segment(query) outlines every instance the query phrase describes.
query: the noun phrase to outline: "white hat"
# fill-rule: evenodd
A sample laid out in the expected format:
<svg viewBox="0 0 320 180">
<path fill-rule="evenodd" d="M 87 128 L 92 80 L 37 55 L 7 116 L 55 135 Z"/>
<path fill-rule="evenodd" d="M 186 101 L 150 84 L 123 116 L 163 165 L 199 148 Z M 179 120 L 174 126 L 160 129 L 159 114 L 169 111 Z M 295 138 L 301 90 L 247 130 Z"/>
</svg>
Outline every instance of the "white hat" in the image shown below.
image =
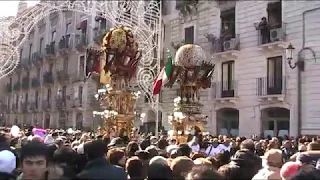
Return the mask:
<svg viewBox="0 0 320 180">
<path fill-rule="evenodd" d="M 0 172 L 5 173 L 12 173 L 12 172 L 16 167 L 16 159 L 15 155 L 11 152 L 7 150 L 2 150 L 4 151 L 0 151 Z"/>
<path fill-rule="evenodd" d="M 153 157 L 149 162 L 149 165 L 154 164 L 161 164 L 168 165 L 167 159 L 161 156 L 157 156 Z"/>
</svg>

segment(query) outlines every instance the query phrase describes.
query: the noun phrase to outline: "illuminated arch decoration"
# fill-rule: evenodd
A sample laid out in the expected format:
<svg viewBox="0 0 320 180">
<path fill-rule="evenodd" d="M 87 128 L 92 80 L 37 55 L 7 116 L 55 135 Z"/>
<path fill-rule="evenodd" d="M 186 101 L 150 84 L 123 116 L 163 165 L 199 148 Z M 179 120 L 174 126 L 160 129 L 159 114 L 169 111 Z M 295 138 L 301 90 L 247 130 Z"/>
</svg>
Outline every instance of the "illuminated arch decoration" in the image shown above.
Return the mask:
<svg viewBox="0 0 320 180">
<path fill-rule="evenodd" d="M 155 101 L 152 97 L 151 89 L 153 81 L 155 78 L 155 73 L 159 56 L 159 46 L 161 26 L 161 18 L 160 1 L 131 0 L 111 1 L 93 1 L 61 1 L 41 2 L 15 18 L 11 19 L 0 18 L 0 79 L 12 73 L 19 63 L 19 49 L 27 39 L 27 37 L 39 21 L 53 13 L 58 12 L 62 12 L 73 11 L 96 17 L 96 16 L 104 18 L 115 26 L 126 26 L 130 27 L 136 36 L 139 47 L 143 55 L 139 63 L 136 75 L 136 79 L 140 88 L 147 94 L 153 108 L 155 107 Z M 18 40 L 19 43 L 15 44 Z"/>
</svg>

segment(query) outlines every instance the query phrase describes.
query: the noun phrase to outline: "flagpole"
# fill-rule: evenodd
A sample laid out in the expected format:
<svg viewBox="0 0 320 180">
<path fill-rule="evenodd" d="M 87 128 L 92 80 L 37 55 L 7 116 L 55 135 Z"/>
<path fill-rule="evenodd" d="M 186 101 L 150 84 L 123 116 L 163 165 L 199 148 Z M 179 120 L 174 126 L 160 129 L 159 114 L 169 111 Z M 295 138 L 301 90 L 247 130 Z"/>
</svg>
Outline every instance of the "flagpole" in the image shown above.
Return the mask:
<svg viewBox="0 0 320 180">
<path fill-rule="evenodd" d="M 158 32 L 158 43 L 157 60 L 157 73 L 159 73 L 161 71 L 160 62 L 162 46 L 162 40 L 163 42 L 162 35 L 162 4 L 160 0 L 159 5 L 159 21 L 158 26 L 160 26 L 160 32 Z M 159 104 L 160 92 L 156 97 L 156 119 L 155 132 L 155 136 L 158 137 L 159 131 Z"/>
</svg>

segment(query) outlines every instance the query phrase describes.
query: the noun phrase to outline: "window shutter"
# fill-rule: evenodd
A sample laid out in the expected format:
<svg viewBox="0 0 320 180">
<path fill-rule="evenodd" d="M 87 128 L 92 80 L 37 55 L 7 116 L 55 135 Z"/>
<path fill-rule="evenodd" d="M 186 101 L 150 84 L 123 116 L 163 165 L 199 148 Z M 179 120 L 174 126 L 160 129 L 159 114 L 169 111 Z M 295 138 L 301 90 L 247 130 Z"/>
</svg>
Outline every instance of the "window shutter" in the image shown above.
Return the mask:
<svg viewBox="0 0 320 180">
<path fill-rule="evenodd" d="M 185 44 L 193 44 L 194 42 L 194 26 L 190 26 L 192 27 L 185 28 Z"/>
</svg>

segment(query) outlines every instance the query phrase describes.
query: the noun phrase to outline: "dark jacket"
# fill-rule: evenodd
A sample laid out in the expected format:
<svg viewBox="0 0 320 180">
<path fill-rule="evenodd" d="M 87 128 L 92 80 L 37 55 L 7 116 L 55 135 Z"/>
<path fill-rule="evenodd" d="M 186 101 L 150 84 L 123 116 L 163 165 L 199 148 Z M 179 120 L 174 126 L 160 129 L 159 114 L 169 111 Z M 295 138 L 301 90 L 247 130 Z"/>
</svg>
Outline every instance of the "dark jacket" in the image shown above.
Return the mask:
<svg viewBox="0 0 320 180">
<path fill-rule="evenodd" d="M 88 162 L 86 166 L 84 167 L 83 171 L 78 174 L 77 177 L 79 179 L 87 179 L 85 180 L 94 179 L 115 180 L 125 180 L 127 179 L 127 175 L 124 170 L 124 169 L 118 166 L 114 166 L 109 163 L 106 158 L 102 157 L 103 158 L 96 159 Z"/>
<path fill-rule="evenodd" d="M 16 175 L 15 177 L 13 174 L 11 174 L 0 172 L 0 179 L 3 180 L 15 180 L 16 179 Z"/>
</svg>

